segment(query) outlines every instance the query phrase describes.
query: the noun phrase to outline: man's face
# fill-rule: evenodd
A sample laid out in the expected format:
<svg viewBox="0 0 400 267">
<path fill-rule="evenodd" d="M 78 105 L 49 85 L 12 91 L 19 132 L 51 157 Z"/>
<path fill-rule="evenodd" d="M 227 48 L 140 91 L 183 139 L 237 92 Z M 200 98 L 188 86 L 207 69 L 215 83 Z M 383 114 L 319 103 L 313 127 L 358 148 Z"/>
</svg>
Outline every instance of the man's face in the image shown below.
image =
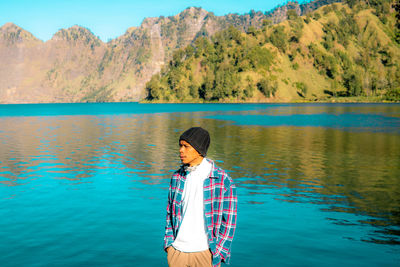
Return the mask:
<svg viewBox="0 0 400 267">
<path fill-rule="evenodd" d="M 191 166 L 201 163 L 201 161 L 203 157 L 187 142 L 183 140 L 180 140 L 179 144 L 180 146 L 180 150 L 179 148 L 181 162 L 184 164 L 188 164 Z"/>
</svg>

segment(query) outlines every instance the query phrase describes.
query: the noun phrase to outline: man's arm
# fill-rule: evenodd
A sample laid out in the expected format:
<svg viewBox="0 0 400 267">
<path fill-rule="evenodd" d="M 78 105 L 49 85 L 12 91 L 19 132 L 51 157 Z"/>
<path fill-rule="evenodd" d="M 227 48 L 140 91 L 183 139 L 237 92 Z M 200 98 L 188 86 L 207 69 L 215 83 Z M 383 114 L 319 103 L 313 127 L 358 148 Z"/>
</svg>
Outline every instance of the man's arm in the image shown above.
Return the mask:
<svg viewBox="0 0 400 267">
<path fill-rule="evenodd" d="M 172 191 L 172 183 L 170 183 L 168 197 L 168 201 L 166 211 L 167 209 L 166 222 L 165 230 L 164 243 L 164 250 L 167 251 L 167 248 L 173 243 L 174 239 L 171 221 L 171 217 L 172 213 L 171 211 Z"/>
<path fill-rule="evenodd" d="M 225 192 L 223 198 L 223 211 L 220 229 L 218 234 L 217 232 L 217 242 L 216 249 L 217 253 L 221 256 L 221 259 L 225 261 L 225 260 L 230 253 L 231 244 L 232 242 L 236 227 L 237 213 L 237 192 L 236 187 L 230 180 L 229 186 Z"/>
</svg>

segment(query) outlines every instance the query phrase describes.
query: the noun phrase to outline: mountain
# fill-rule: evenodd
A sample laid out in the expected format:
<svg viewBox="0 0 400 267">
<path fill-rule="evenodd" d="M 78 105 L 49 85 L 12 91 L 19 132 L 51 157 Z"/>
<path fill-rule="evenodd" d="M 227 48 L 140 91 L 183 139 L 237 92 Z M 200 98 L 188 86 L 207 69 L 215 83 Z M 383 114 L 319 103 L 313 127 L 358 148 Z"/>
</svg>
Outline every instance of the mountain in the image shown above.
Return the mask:
<svg viewBox="0 0 400 267">
<path fill-rule="evenodd" d="M 200 36 L 211 36 L 216 32 L 229 26 L 231 22 L 245 29 L 254 24 L 259 24 L 264 15 L 260 12 L 258 16 L 232 14 L 219 17 L 203 9 L 191 7 L 175 16 L 154 18 L 146 18 L 139 27 L 128 29 L 125 34 L 107 43 L 103 42 L 87 29 L 79 26 L 59 30 L 50 41 L 44 42 L 37 39 L 31 34 L 11 23 L 7 23 L 0 28 L 0 59 L 2 63 L 0 70 L 0 103 L 72 102 L 93 101 L 137 101 L 145 97 L 144 84 L 170 59 L 172 52 L 178 48 L 184 47 Z"/>
<path fill-rule="evenodd" d="M 44 42 L 36 38 L 30 33 L 11 23 L 7 23 L 0 28 L 0 87 L 0 103 L 31 103 L 56 102 L 137 101 L 149 96 L 144 86 L 152 77 L 168 68 L 168 64 L 176 51 L 192 45 L 199 39 L 212 37 L 216 34 L 232 26 L 244 33 L 260 31 L 268 21 L 273 22 L 285 21 L 288 11 L 295 9 L 298 16 L 327 3 L 336 2 L 327 0 L 323 1 L 318 0 L 304 4 L 292 2 L 266 13 L 251 11 L 247 14 L 230 14 L 223 16 L 217 16 L 201 8 L 191 7 L 176 15 L 168 17 L 146 18 L 139 27 L 131 27 L 121 36 L 105 44 L 89 30 L 80 26 L 74 26 L 68 29 L 61 29 L 48 41 Z"/>
<path fill-rule="evenodd" d="M 0 59 L 2 63 L 0 66 L 0 103 L 27 103 L 50 102 L 71 102 L 80 101 L 83 94 L 79 89 L 81 80 L 88 75 L 97 69 L 97 67 L 106 49 L 106 45 L 104 44 L 87 29 L 77 26 L 72 27 L 66 30 L 61 30 L 54 35 L 52 39 L 45 43 L 37 39 L 27 32 L 15 25 L 9 23 L 0 28 Z"/>
<path fill-rule="evenodd" d="M 337 3 L 324 6 L 304 16 L 298 16 L 298 9 L 294 8 L 286 11 L 288 20 L 272 25 L 266 21 L 263 27 L 259 29 L 249 27 L 246 34 L 232 26 L 215 34 L 211 39 L 199 38 L 191 45 L 176 51 L 169 63 L 160 73 L 152 77 L 146 85 L 148 100 L 166 102 L 201 102 L 206 101 L 229 102 L 277 102 L 329 100 L 345 97 L 352 99 L 364 97 L 377 101 L 387 100 L 392 101 L 400 101 L 400 69 L 399 14 L 395 12 L 391 1 L 368 1 L 352 1 L 352 9 L 348 4 Z"/>
</svg>

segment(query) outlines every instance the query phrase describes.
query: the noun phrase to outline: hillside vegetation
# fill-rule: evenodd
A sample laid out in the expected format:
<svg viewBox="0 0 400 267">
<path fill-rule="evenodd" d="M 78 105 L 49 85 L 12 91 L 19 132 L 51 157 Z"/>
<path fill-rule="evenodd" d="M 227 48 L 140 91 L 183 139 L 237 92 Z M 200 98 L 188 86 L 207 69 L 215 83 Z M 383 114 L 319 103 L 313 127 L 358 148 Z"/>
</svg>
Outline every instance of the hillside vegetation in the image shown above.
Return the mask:
<svg viewBox="0 0 400 267">
<path fill-rule="evenodd" d="M 400 101 L 400 45 L 399 4 L 389 0 L 375 0 L 363 1 L 349 0 L 345 3 L 337 3 L 325 6 L 304 16 L 298 16 L 299 12 L 294 9 L 287 11 L 287 20 L 273 26 L 270 20 L 264 20 L 261 28 L 249 27 L 245 33 L 232 26 L 215 34 L 211 38 L 199 37 L 190 45 L 174 52 L 168 64 L 146 84 L 147 100 L 163 102 L 192 102 L 215 101 L 223 102 L 262 101 L 301 101 L 353 99 L 359 97 L 376 101 Z"/>
</svg>

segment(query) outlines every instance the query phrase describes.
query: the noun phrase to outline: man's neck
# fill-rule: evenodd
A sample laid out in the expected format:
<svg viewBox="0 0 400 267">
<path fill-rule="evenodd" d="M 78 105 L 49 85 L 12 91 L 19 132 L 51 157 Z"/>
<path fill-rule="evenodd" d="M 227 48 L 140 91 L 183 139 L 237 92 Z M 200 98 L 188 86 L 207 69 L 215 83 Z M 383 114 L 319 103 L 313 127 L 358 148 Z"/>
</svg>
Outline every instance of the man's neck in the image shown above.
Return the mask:
<svg viewBox="0 0 400 267">
<path fill-rule="evenodd" d="M 193 167 L 198 165 L 201 164 L 202 160 L 203 162 L 204 157 L 201 156 L 195 159 L 191 162 L 189 164 L 190 167 Z"/>
</svg>

